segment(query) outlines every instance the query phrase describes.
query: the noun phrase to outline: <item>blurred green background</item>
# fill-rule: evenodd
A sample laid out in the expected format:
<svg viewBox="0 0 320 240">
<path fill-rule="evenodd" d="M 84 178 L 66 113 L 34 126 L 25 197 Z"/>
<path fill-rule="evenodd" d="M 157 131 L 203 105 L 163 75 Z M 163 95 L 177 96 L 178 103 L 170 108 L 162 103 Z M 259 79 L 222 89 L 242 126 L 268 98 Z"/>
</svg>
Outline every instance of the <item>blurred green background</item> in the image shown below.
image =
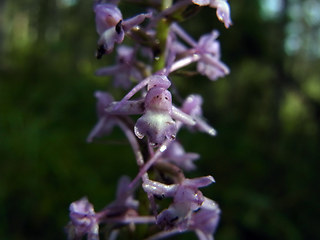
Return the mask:
<svg viewBox="0 0 320 240">
<path fill-rule="evenodd" d="M 320 2 L 313 0 L 246 0 L 240 1 L 230 0 L 234 25 L 228 31 L 216 19 L 214 10 L 206 8 L 192 20 L 181 23 L 196 38 L 214 28 L 219 29 L 222 52 L 222 59 L 231 69 L 231 75 L 212 83 L 202 76 L 177 81 L 176 85 L 183 97 L 192 92 L 202 94 L 205 100 L 203 107 L 205 115 L 219 133 L 215 139 L 200 133 L 179 132 L 179 136 L 187 151 L 200 153 L 202 157 L 197 163 L 199 170 L 186 175 L 190 177 L 211 174 L 217 179 L 215 184 L 204 189 L 205 194 L 219 203 L 222 210 L 222 218 L 216 234 L 216 240 L 269 239 L 319 239 L 319 189 L 317 175 L 319 170 L 320 112 Z M 1 0 L 0 5 L 0 225 L 0 240 L 42 239 L 66 239 L 63 228 L 68 221 L 68 205 L 72 202 L 86 195 L 98 211 L 106 204 L 113 200 L 118 177 L 124 174 L 134 177 L 137 169 L 130 147 L 121 131 L 117 129 L 103 141 L 88 144 L 84 141 L 96 121 L 94 90 L 111 90 L 110 79 L 94 77 L 93 73 L 98 68 L 114 62 L 112 56 L 97 61 L 94 56 L 97 38 L 91 0 Z M 121 6 L 126 18 L 138 12 L 131 4 Z M 195 238 L 187 234 L 178 239 Z M 125 93 L 117 91 L 115 95 L 119 98 Z"/>
</svg>

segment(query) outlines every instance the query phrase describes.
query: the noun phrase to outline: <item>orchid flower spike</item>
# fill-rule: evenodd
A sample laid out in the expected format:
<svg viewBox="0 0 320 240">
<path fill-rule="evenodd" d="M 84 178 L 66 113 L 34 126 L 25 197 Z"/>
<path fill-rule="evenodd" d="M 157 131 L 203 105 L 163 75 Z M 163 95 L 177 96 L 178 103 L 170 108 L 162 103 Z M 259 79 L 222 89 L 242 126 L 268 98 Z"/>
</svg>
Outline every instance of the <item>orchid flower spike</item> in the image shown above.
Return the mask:
<svg viewBox="0 0 320 240">
<path fill-rule="evenodd" d="M 207 76 L 211 80 L 215 80 L 226 75 L 230 73 L 229 69 L 224 63 L 220 61 L 220 43 L 216 40 L 219 35 L 217 31 L 213 31 L 210 33 L 204 35 L 200 38 L 196 48 L 198 53 L 202 56 L 197 65 L 197 71 L 203 75 Z"/>
</svg>

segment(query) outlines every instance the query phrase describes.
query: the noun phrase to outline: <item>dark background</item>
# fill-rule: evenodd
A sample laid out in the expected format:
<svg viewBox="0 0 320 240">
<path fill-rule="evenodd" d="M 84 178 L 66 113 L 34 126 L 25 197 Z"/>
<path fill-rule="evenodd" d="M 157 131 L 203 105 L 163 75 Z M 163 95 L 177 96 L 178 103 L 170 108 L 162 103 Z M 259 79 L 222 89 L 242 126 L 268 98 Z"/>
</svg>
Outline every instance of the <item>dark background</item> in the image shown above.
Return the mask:
<svg viewBox="0 0 320 240">
<path fill-rule="evenodd" d="M 219 203 L 222 210 L 222 217 L 215 239 L 220 240 L 265 239 L 319 239 L 319 188 L 318 184 L 320 128 L 320 2 L 312 0 L 294 0 L 264 1 L 250 0 L 236 1 L 230 0 L 233 25 L 228 31 L 217 21 L 214 10 L 205 7 L 196 18 L 181 24 L 197 39 L 202 33 L 210 32 L 214 28 L 219 29 L 223 60 L 231 69 L 231 74 L 213 83 L 201 76 L 176 81 L 176 85 L 183 98 L 190 93 L 201 93 L 204 98 L 204 114 L 208 120 L 218 131 L 218 136 L 213 138 L 201 133 L 190 133 L 184 130 L 178 134 L 187 151 L 200 153 L 202 157 L 197 163 L 198 170 L 186 175 L 190 177 L 212 174 L 216 180 L 215 184 L 204 189 L 205 194 Z M 94 90 L 112 90 L 110 79 L 94 77 L 93 72 L 98 68 L 114 62 L 112 56 L 98 61 L 94 56 L 97 38 L 91 0 L 23 0 L 9 1 L 1 0 L 0 5 L 0 198 L 0 240 L 41 239 L 66 239 L 63 228 L 68 221 L 68 207 L 71 202 L 87 195 L 97 211 L 113 200 L 118 178 L 124 174 L 134 177 L 137 169 L 131 149 L 121 131 L 117 129 L 108 137 L 89 145 L 84 141 L 96 121 Z M 132 5 L 121 5 L 125 18 L 138 12 Z M 272 2 L 280 4 L 277 8 L 267 8 Z M 193 234 L 187 234 L 178 239 L 194 238 Z M 118 91 L 114 93 L 119 99 L 125 93 Z"/>
</svg>

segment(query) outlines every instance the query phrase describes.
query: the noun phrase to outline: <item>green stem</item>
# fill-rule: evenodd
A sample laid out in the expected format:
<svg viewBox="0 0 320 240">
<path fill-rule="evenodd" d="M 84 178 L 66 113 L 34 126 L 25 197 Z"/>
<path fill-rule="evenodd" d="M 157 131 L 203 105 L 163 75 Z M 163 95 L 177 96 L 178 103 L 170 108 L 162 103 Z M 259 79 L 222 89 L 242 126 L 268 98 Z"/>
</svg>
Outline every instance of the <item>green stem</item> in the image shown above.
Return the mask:
<svg viewBox="0 0 320 240">
<path fill-rule="evenodd" d="M 159 49 L 159 54 L 155 57 L 153 66 L 154 72 L 158 71 L 164 68 L 165 66 L 165 56 L 166 40 L 168 36 L 169 31 L 170 23 L 167 19 L 164 18 L 159 21 L 157 28 L 157 38 Z M 164 10 L 170 7 L 171 7 L 173 1 L 171 0 L 162 0 L 161 10 Z"/>
</svg>

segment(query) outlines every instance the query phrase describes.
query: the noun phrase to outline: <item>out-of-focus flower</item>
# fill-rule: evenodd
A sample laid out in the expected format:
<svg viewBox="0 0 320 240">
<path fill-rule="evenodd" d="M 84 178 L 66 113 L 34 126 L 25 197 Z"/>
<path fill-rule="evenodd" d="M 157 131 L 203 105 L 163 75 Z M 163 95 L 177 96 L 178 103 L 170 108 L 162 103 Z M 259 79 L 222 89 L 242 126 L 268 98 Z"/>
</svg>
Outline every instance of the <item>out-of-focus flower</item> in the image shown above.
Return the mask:
<svg viewBox="0 0 320 240">
<path fill-rule="evenodd" d="M 97 106 L 96 104 L 97 111 L 98 121 L 97 123 L 91 131 L 87 139 L 88 142 L 92 142 L 92 140 L 96 137 L 100 137 L 102 136 L 110 133 L 116 123 L 117 119 L 104 110 L 112 103 L 113 99 L 111 95 L 106 92 L 100 91 L 96 91 L 94 94 L 97 99 Z"/>
<path fill-rule="evenodd" d="M 95 212 L 93 206 L 88 200 L 87 198 L 83 198 L 71 204 L 69 209 L 70 211 L 70 215 L 71 225 L 69 225 L 69 239 L 72 240 L 79 239 L 83 237 L 83 236 L 87 234 L 87 239 L 90 240 L 98 240 L 99 238 L 99 228 L 98 223 Z"/>
<path fill-rule="evenodd" d="M 182 145 L 176 140 L 176 141 L 171 142 L 166 151 L 163 153 L 162 158 L 177 165 L 179 167 L 187 171 L 194 170 L 196 167 L 193 162 L 195 160 L 199 158 L 199 154 L 195 153 L 186 153 Z"/>
<path fill-rule="evenodd" d="M 114 86 L 117 87 L 121 87 L 125 89 L 129 88 L 131 84 L 130 78 L 133 77 L 135 80 L 140 81 L 142 80 L 142 76 L 138 69 L 135 66 L 135 53 L 133 48 L 128 46 L 127 46 L 122 45 L 117 48 L 117 64 L 113 66 L 110 66 L 99 69 L 96 71 L 96 75 L 100 76 L 113 75 L 114 77 Z"/>
<path fill-rule="evenodd" d="M 139 204 L 139 202 L 138 201 L 133 199 L 132 192 L 129 187 L 130 182 L 130 178 L 127 176 L 123 176 L 119 179 L 118 183 L 116 195 L 116 200 L 107 206 L 107 208 L 113 210 L 116 208 L 118 209 L 123 208 L 123 210 L 130 209 L 137 209 Z"/>
<path fill-rule="evenodd" d="M 217 134 L 216 130 L 204 121 L 202 114 L 202 110 L 201 106 L 203 101 L 202 97 L 199 95 L 189 95 L 184 102 L 181 108 L 182 111 L 192 116 L 196 123 L 194 126 L 190 126 L 189 128 L 203 132 L 204 132 L 212 136 L 214 136 Z"/>
<path fill-rule="evenodd" d="M 196 48 L 197 53 L 201 54 L 201 58 L 199 61 L 197 65 L 197 71 L 203 75 L 205 75 L 211 80 L 215 80 L 228 74 L 229 74 L 230 70 L 229 69 L 225 64 L 220 61 L 220 45 L 218 41 L 216 40 L 218 36 L 219 35 L 217 31 L 213 31 L 209 34 L 205 34 L 200 38 Z"/>
<path fill-rule="evenodd" d="M 211 80 L 215 80 L 226 75 L 230 72 L 229 68 L 220 60 L 220 45 L 217 39 L 218 35 L 219 35 L 217 31 L 213 31 L 200 37 L 199 41 L 197 42 L 184 31 L 180 26 L 176 24 L 172 24 L 171 27 L 170 41 L 171 43 L 169 53 L 167 58 L 171 59 L 175 57 L 179 57 L 176 61 L 172 63 L 170 67 L 170 71 L 173 71 L 190 64 L 192 62 L 197 62 L 197 71 L 201 74 L 207 76 Z M 179 36 L 183 41 L 191 46 L 190 48 L 180 42 L 175 35 Z"/>
</svg>

